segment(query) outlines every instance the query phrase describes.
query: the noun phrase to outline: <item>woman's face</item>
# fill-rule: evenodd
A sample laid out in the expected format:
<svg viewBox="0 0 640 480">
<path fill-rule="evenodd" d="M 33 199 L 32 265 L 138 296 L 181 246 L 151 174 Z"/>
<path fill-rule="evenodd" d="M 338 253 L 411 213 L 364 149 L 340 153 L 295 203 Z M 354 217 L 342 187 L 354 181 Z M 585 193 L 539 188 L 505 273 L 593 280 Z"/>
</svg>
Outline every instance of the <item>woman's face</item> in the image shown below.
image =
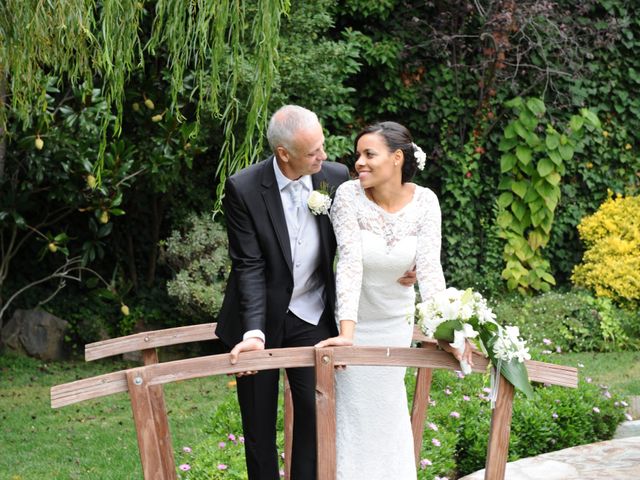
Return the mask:
<svg viewBox="0 0 640 480">
<path fill-rule="evenodd" d="M 384 139 L 379 133 L 370 133 L 362 136 L 358 141 L 356 149 L 356 159 L 355 168 L 358 174 L 361 185 L 365 189 L 379 186 L 387 182 L 401 179 L 401 172 L 403 156 L 401 150 L 391 152 Z"/>
</svg>

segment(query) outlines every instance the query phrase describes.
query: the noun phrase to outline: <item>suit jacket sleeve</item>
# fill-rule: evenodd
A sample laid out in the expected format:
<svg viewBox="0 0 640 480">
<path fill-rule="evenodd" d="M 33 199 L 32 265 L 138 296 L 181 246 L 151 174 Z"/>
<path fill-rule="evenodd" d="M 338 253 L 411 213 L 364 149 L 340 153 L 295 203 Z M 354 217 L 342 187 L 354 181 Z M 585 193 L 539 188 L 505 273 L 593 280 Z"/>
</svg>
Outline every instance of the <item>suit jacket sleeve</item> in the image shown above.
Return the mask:
<svg viewBox="0 0 640 480">
<path fill-rule="evenodd" d="M 254 224 L 243 199 L 243 193 L 231 178 L 226 181 L 223 203 L 226 215 L 229 244 L 229 251 L 234 271 L 237 277 L 237 296 L 239 300 L 238 309 L 243 332 L 256 329 L 265 332 L 266 312 L 267 303 L 266 299 L 265 262 L 262 251 L 258 242 Z"/>
</svg>

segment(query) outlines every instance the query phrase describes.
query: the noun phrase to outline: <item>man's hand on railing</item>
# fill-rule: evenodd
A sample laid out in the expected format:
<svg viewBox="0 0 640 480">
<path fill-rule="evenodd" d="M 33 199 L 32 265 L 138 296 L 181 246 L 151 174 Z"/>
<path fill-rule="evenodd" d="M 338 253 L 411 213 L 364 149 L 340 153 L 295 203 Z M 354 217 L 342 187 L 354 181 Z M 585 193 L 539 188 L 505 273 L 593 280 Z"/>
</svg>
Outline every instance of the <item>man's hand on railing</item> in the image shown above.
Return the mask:
<svg viewBox="0 0 640 480">
<path fill-rule="evenodd" d="M 237 363 L 240 353 L 248 351 L 264 350 L 265 346 L 263 341 L 260 338 L 252 337 L 244 340 L 240 342 L 234 346 L 230 353 L 230 362 L 233 366 Z M 247 371 L 245 372 L 240 372 L 236 373 L 236 377 L 241 377 L 247 375 L 252 375 L 257 373 L 257 371 Z"/>
</svg>

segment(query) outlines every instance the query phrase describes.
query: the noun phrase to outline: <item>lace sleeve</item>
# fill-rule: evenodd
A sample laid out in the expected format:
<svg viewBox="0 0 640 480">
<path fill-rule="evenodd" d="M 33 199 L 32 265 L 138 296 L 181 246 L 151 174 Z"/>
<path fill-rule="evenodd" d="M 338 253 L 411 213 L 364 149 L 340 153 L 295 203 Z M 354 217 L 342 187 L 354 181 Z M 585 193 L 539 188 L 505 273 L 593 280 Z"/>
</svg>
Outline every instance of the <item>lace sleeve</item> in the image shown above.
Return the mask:
<svg viewBox="0 0 640 480">
<path fill-rule="evenodd" d="M 441 247 L 441 212 L 437 197 L 430 189 L 424 189 L 420 208 L 423 213 L 418 228 L 418 240 L 416 261 L 417 277 L 421 296 L 423 301 L 429 298 L 434 294 L 446 288 L 440 257 Z"/>
<path fill-rule="evenodd" d="M 337 242 L 338 260 L 336 270 L 336 320 L 352 320 L 357 322 L 358 309 L 363 271 L 360 228 L 358 224 L 354 183 L 350 181 L 342 184 L 337 190 L 331 210 L 331 219 Z"/>
</svg>

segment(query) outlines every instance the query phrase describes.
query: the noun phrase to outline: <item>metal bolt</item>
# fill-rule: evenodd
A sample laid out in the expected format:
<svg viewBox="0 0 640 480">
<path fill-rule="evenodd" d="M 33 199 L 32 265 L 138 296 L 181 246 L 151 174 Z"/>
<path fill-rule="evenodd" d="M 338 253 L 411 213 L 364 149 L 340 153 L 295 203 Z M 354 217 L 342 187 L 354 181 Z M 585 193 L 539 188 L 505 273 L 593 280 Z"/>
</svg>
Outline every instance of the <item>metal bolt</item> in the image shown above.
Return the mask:
<svg viewBox="0 0 640 480">
<path fill-rule="evenodd" d="M 148 341 L 150 340 L 148 336 L 146 336 L 145 338 L 144 336 L 144 341 L 146 342 L 150 342 Z"/>
<path fill-rule="evenodd" d="M 323 364 L 328 364 L 330 361 L 330 357 L 328 355 L 324 355 L 321 360 Z"/>
<path fill-rule="evenodd" d="M 143 380 L 140 376 L 134 378 L 134 384 L 137 385 L 142 385 L 143 381 Z"/>
</svg>

